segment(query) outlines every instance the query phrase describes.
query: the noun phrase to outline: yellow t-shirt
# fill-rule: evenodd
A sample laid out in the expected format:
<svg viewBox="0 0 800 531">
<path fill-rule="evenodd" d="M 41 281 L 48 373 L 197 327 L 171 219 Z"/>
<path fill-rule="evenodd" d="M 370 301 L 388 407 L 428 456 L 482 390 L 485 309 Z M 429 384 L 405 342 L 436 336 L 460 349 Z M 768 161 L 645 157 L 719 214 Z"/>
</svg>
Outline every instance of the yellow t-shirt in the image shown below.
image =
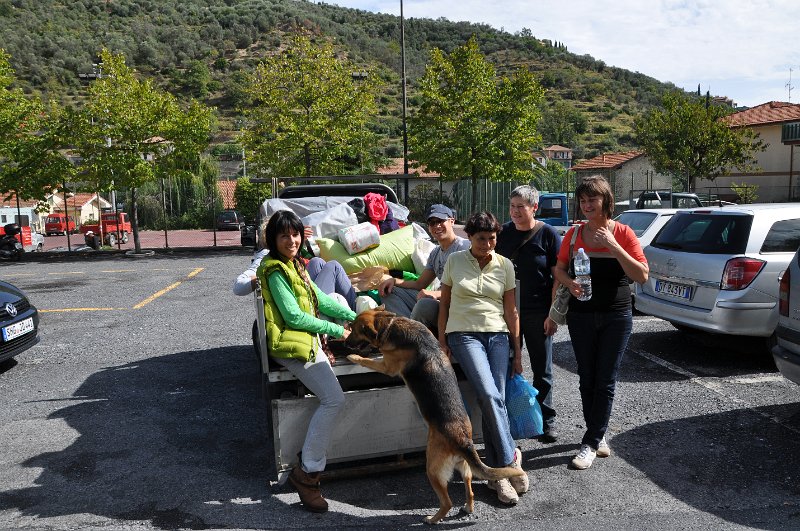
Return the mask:
<svg viewBox="0 0 800 531">
<path fill-rule="evenodd" d="M 515 288 L 515 277 L 513 265 L 509 259 L 493 252 L 491 261 L 481 271 L 477 259 L 472 256 L 470 250 L 453 253 L 448 259 L 440 282 L 451 287 L 451 298 L 448 319 L 445 332 L 509 332 L 504 318 L 503 297 L 505 292 Z"/>
</svg>

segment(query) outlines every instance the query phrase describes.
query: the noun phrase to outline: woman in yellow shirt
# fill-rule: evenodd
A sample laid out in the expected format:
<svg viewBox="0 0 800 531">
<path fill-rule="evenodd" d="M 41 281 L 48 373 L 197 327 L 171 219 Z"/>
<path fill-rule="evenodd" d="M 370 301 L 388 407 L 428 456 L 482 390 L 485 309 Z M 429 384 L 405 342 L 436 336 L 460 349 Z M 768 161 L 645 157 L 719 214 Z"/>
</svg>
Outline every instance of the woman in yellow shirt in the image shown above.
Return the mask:
<svg viewBox="0 0 800 531">
<path fill-rule="evenodd" d="M 519 338 L 519 322 L 515 302 L 515 276 L 512 261 L 494 252 L 500 225 L 494 215 L 488 212 L 472 214 L 464 228 L 471 243 L 471 249 L 454 253 L 448 258 L 441 280 L 442 285 L 438 326 L 440 345 L 446 354 L 454 356 L 474 389 L 483 415 L 483 434 L 486 452 L 485 462 L 492 467 L 510 466 L 521 469 L 521 452 L 515 445 L 510 429 L 505 403 L 505 385 L 509 372 L 509 353 L 513 350 L 513 373 L 522 373 L 521 349 Z M 511 505 L 518 503 L 518 495 L 528 491 L 528 476 L 489 482 L 488 487 L 497 491 L 499 501 Z"/>
</svg>

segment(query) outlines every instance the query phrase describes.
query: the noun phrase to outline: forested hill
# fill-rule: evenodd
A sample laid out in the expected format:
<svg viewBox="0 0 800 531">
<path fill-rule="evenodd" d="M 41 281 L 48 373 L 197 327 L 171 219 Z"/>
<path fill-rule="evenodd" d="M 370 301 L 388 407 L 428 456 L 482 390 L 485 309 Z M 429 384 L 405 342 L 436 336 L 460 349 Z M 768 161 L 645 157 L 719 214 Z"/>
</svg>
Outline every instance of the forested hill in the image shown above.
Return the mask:
<svg viewBox="0 0 800 531">
<path fill-rule="evenodd" d="M 0 45 L 10 56 L 21 86 L 27 91 L 70 105 L 85 91 L 78 74 L 91 72 L 99 50 L 104 46 L 115 52 L 123 52 L 129 64 L 175 94 L 196 97 L 219 108 L 224 128 L 235 129 L 238 106 L 248 104 L 241 87 L 246 74 L 260 58 L 280 47 L 291 33 L 300 30 L 330 37 L 358 68 L 373 69 L 387 82 L 380 100 L 382 118 L 375 128 L 382 135 L 387 156 L 396 155 L 400 141 L 400 34 L 398 17 L 296 0 L 0 0 Z M 423 71 L 432 46 L 448 52 L 476 34 L 482 51 L 503 72 L 521 65 L 536 72 L 548 95 L 543 130 L 546 142 L 573 146 L 579 156 L 633 146 L 632 118 L 660 100 L 661 93 L 675 87 L 642 74 L 608 66 L 587 55 L 579 56 L 568 52 L 568 43 L 553 43 L 536 33 L 536 28 L 513 34 L 481 24 L 410 18 L 405 24 L 407 74 L 409 81 L 409 105 L 413 111 L 416 102 L 412 83 Z"/>
</svg>

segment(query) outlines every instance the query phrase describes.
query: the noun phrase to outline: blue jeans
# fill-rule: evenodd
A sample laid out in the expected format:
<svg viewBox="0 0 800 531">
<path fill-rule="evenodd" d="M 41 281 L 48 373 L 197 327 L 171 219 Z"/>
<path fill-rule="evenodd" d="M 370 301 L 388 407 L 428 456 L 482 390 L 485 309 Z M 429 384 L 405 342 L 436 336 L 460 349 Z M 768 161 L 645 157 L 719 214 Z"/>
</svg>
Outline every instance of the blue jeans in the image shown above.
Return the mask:
<svg viewBox="0 0 800 531">
<path fill-rule="evenodd" d="M 606 432 L 612 408 L 617 377 L 622 358 L 632 329 L 632 311 L 628 309 L 623 311 L 584 313 L 570 311 L 567 315 L 567 322 L 573 348 L 578 366 L 579 386 L 586 429 L 582 442 L 596 449 Z"/>
<path fill-rule="evenodd" d="M 552 405 L 553 372 L 552 367 L 552 336 L 544 335 L 544 322 L 549 314 L 542 312 L 528 312 L 522 311 L 520 317 L 521 334 L 528 352 L 533 376 L 532 384 L 538 393 L 536 398 L 541 407 L 545 428 L 554 428 L 556 413 Z"/>
<path fill-rule="evenodd" d="M 508 333 L 484 332 L 454 332 L 447 334 L 447 343 L 453 355 L 464 372 L 474 391 L 482 414 L 483 435 L 486 453 L 485 463 L 492 467 L 502 467 L 513 463 L 515 446 L 510 430 L 508 416 L 505 404 L 505 385 L 509 374 L 510 346 Z"/>
<path fill-rule="evenodd" d="M 356 293 L 346 273 L 340 263 L 336 261 L 325 262 L 324 260 L 318 257 L 314 257 L 309 262 L 306 267 L 309 276 L 321 291 L 327 294 L 337 293 L 343 296 L 351 310 L 355 310 Z"/>
</svg>

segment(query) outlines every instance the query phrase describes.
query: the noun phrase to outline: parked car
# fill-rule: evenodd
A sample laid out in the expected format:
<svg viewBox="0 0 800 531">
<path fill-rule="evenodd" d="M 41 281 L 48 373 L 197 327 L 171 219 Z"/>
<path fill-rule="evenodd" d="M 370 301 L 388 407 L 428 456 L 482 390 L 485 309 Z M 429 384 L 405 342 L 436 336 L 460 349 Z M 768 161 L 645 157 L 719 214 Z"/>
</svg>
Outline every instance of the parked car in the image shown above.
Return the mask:
<svg viewBox="0 0 800 531">
<path fill-rule="evenodd" d="M 785 271 L 800 242 L 800 203 L 725 206 L 721 208 L 698 208 L 675 213 L 652 242 L 644 250 L 650 269 L 649 281 L 636 287 L 635 305 L 638 311 L 665 319 L 678 328 L 686 327 L 710 332 L 735 335 L 765 337 L 770 348 L 774 344 L 778 315 L 778 275 Z"/>
<path fill-rule="evenodd" d="M 0 362 L 7 360 L 26 350 L 39 342 L 38 332 L 39 320 L 38 310 L 29 301 L 27 297 L 21 290 L 6 282 L 0 281 Z"/>
<path fill-rule="evenodd" d="M 74 232 L 76 229 L 75 221 L 73 217 L 62 213 L 55 212 L 48 215 L 45 221 L 45 234 L 48 236 L 61 234 L 66 235 L 67 231 Z"/>
<path fill-rule="evenodd" d="M 634 231 L 640 242 L 642 248 L 647 246 L 661 229 L 679 209 L 666 208 L 662 209 L 646 209 L 630 210 L 623 212 L 613 219 L 629 226 Z"/>
<path fill-rule="evenodd" d="M 646 247 L 675 213 L 679 209 L 663 208 L 661 209 L 646 209 L 630 210 L 623 212 L 613 219 L 630 227 L 639 239 L 642 250 Z M 630 287 L 632 296 L 635 302 L 635 287 L 632 281 Z"/>
<path fill-rule="evenodd" d="M 217 230 L 241 230 L 245 225 L 244 217 L 237 210 L 224 210 L 217 215 L 216 226 Z"/>
<path fill-rule="evenodd" d="M 784 377 L 800 385 L 800 262 L 800 251 L 799 249 L 790 262 L 788 267 L 780 279 L 779 286 L 779 318 L 776 333 L 777 345 L 773 347 L 772 352 L 775 364 Z"/>
</svg>

